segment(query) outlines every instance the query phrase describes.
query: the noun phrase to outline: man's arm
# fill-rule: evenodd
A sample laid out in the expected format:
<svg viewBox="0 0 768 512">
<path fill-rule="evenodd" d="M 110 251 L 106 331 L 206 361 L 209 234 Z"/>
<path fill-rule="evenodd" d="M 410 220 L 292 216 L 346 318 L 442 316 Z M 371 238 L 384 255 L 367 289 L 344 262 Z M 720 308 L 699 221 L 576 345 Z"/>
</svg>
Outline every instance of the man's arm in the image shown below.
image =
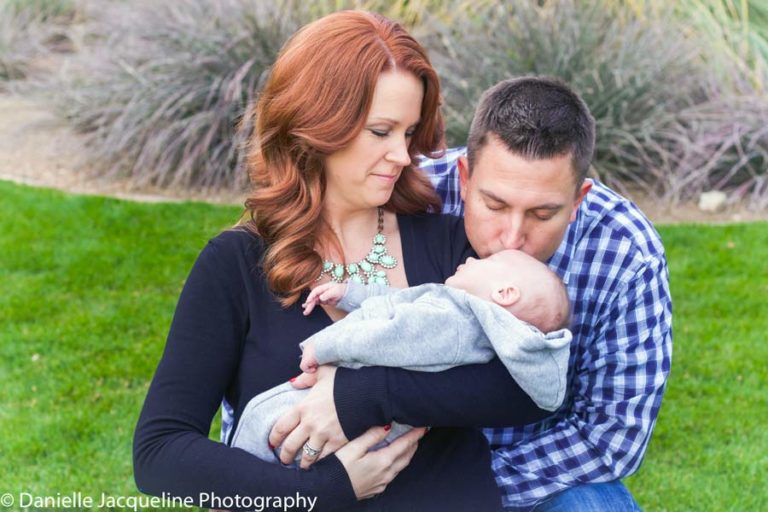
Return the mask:
<svg viewBox="0 0 768 512">
<path fill-rule="evenodd" d="M 523 506 L 532 504 L 544 497 L 578 484 L 610 481 L 624 477 L 634 472 L 640 464 L 655 424 L 671 363 L 671 303 L 666 266 L 662 260 L 645 267 L 619 293 L 615 302 L 595 327 L 594 339 L 580 346 L 589 348 L 576 354 L 576 374 L 572 404 L 568 414 L 552 427 L 525 438 L 525 442 L 495 449 L 494 454 L 494 469 L 506 495 L 516 501 L 505 505 Z"/>
</svg>

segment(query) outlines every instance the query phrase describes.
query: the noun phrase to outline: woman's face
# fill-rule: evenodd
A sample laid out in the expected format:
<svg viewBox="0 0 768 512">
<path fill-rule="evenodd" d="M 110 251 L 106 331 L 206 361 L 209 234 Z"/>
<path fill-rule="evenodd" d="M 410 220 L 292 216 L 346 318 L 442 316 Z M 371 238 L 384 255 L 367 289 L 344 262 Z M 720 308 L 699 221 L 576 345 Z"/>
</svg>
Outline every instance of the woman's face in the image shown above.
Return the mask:
<svg viewBox="0 0 768 512">
<path fill-rule="evenodd" d="M 408 151 L 412 136 L 419 122 L 424 91 L 422 82 L 409 71 L 388 71 L 381 74 L 376 85 L 369 114 L 364 127 L 348 146 L 326 157 L 325 161 L 326 183 L 326 207 L 350 210 L 380 206 L 389 200 L 395 184 L 405 166 L 411 163 Z"/>
</svg>

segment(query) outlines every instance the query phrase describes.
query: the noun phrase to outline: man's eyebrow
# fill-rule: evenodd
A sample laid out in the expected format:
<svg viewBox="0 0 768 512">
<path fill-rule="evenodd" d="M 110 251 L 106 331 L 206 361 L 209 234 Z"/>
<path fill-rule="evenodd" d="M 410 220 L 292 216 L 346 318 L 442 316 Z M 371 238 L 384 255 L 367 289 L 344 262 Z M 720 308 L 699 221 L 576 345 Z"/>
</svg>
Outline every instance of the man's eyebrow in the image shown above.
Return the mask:
<svg viewBox="0 0 768 512">
<path fill-rule="evenodd" d="M 559 210 L 563 208 L 563 204 L 553 203 L 544 203 L 529 209 L 534 210 Z M 481 189 L 480 192 L 482 195 L 496 202 L 506 205 L 508 204 L 507 201 L 498 196 L 490 190 Z"/>
<path fill-rule="evenodd" d="M 500 203 L 507 204 L 507 202 L 492 192 L 488 190 L 481 189 L 480 191 L 481 195 L 482 195 L 492 200 Z"/>
</svg>

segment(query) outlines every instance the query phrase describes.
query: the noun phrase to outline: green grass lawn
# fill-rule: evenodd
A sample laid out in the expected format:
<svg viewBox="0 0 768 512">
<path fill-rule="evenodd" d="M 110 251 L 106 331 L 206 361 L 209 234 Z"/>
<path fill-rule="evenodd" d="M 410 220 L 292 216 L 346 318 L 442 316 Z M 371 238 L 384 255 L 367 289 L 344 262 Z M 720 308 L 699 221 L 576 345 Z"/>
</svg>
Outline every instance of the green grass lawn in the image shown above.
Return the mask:
<svg viewBox="0 0 768 512">
<path fill-rule="evenodd" d="M 0 182 L 0 434 L 0 493 L 52 496 L 69 494 L 135 496 L 131 464 L 131 436 L 150 379 L 161 353 L 177 296 L 194 258 L 207 240 L 237 220 L 239 208 L 195 204 L 141 204 L 103 198 L 76 196 Z M 768 470 L 768 369 L 768 312 L 765 307 L 768 294 L 768 223 L 722 226 L 667 226 L 660 229 L 669 253 L 674 303 L 675 348 L 671 380 L 651 446 L 640 472 L 627 483 L 647 511 L 762 510 L 768 508 L 766 481 Z"/>
<path fill-rule="evenodd" d="M 647 511 L 768 511 L 768 342 L 768 222 L 750 224 L 715 226 L 694 225 L 664 226 L 659 228 L 667 250 L 673 299 L 673 334 L 674 342 L 672 372 L 655 432 L 640 471 L 627 482 Z"/>
</svg>

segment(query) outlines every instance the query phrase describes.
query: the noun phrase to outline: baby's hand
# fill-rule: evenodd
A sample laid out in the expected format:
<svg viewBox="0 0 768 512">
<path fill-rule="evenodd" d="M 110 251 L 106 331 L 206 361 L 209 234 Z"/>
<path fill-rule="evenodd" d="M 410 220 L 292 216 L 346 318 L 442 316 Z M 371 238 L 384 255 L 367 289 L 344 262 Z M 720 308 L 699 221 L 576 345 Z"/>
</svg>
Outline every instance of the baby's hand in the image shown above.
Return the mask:
<svg viewBox="0 0 768 512">
<path fill-rule="evenodd" d="M 312 289 L 305 302 L 302 306 L 304 309 L 303 314 L 306 316 L 310 314 L 318 303 L 324 305 L 336 306 L 345 293 L 347 285 L 343 283 L 328 282 Z"/>
<path fill-rule="evenodd" d="M 319 365 L 318 364 L 315 356 L 314 343 L 313 341 L 309 341 L 303 345 L 303 351 L 301 360 L 300 365 L 301 370 L 306 373 L 314 373 L 317 369 Z"/>
</svg>

